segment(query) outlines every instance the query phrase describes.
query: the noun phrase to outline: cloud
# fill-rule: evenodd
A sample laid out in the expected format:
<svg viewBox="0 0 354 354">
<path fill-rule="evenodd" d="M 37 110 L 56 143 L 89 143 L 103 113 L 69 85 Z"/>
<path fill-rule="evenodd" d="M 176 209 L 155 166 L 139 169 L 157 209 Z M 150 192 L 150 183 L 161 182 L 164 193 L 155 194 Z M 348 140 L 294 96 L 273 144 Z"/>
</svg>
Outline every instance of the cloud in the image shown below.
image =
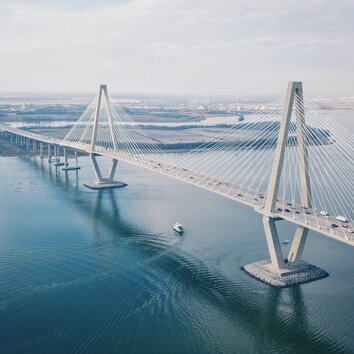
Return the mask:
<svg viewBox="0 0 354 354">
<path fill-rule="evenodd" d="M 272 71 L 277 80 L 284 79 L 284 70 L 288 67 L 294 74 L 303 71 L 306 76 L 315 68 L 332 72 L 334 66 L 340 63 L 343 70 L 348 68 L 354 52 L 350 47 L 353 28 L 351 16 L 354 7 L 349 0 L 339 2 L 315 0 L 303 2 L 274 0 L 266 1 L 221 0 L 212 2 L 197 0 L 132 0 L 119 3 L 107 3 L 78 7 L 64 6 L 57 2 L 46 6 L 35 2 L 5 4 L 0 7 L 0 64 L 10 69 L 23 62 L 23 57 L 27 58 L 28 70 L 42 69 L 46 73 L 51 70 L 50 76 L 54 78 L 53 68 L 58 67 L 59 72 L 77 73 L 76 83 L 82 80 L 84 86 L 91 81 L 83 77 L 86 71 L 97 80 L 100 73 L 106 76 L 110 73 L 115 80 L 120 74 L 125 80 L 129 74 L 130 83 L 125 87 L 132 88 L 133 83 L 149 91 L 147 85 L 153 76 L 156 80 L 151 85 L 151 90 L 183 90 L 183 82 L 190 82 L 189 87 L 196 91 L 224 87 L 226 93 L 232 89 L 228 77 L 222 80 L 221 75 L 241 78 L 248 86 L 246 76 L 255 73 L 264 80 L 271 76 L 262 71 Z M 207 74 L 217 80 L 216 85 L 205 86 Z M 34 76 L 23 69 L 22 78 L 27 82 Z"/>
</svg>

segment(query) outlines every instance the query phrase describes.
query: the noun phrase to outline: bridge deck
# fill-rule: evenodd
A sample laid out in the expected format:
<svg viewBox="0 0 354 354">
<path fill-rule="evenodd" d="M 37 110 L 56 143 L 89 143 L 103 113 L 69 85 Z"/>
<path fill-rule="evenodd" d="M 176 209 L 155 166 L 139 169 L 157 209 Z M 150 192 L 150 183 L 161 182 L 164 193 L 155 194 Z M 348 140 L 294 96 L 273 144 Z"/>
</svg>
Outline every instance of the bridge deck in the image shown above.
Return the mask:
<svg viewBox="0 0 354 354">
<path fill-rule="evenodd" d="M 345 228 L 332 216 L 324 217 L 317 214 L 316 211 L 310 208 L 306 209 L 298 204 L 293 204 L 285 200 L 277 200 L 276 211 L 270 215 L 262 206 L 264 197 L 255 191 L 232 185 L 225 181 L 168 164 L 146 159 L 148 158 L 121 151 L 117 151 L 96 146 L 94 153 L 119 160 L 177 179 L 220 195 L 251 207 L 261 214 L 268 215 L 279 219 L 286 220 L 297 225 L 301 225 L 319 233 L 350 245 L 354 246 L 354 235 Z M 69 148 L 88 153 L 92 153 L 89 144 L 72 143 L 59 139 L 15 128 L 0 124 L 0 130 L 6 131 L 12 133 L 41 142 Z M 331 228 L 331 224 L 338 224 L 339 228 Z M 223 191 L 227 186 L 227 192 Z"/>
</svg>

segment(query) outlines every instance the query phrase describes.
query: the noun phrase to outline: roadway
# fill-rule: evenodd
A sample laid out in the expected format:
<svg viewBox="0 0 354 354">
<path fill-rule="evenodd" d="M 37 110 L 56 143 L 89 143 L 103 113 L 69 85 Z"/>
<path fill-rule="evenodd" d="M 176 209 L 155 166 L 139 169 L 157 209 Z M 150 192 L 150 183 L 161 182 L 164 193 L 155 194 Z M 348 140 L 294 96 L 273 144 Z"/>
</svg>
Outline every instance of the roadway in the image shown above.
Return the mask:
<svg viewBox="0 0 354 354">
<path fill-rule="evenodd" d="M 354 233 L 350 232 L 354 229 L 353 221 L 346 223 L 340 222 L 333 216 L 326 217 L 319 215 L 319 211 L 309 208 L 305 208 L 298 204 L 291 203 L 285 200 L 278 200 L 276 206 L 276 212 L 270 213 L 263 209 L 264 196 L 257 191 L 247 189 L 240 186 L 235 186 L 228 182 L 172 165 L 172 164 L 159 161 L 149 160 L 147 156 L 143 156 L 124 151 L 118 151 L 97 146 L 93 152 L 89 144 L 73 143 L 60 139 L 10 127 L 6 125 L 0 124 L 0 130 L 19 135 L 36 141 L 68 148 L 87 153 L 94 153 L 98 155 L 120 160 L 179 180 L 209 191 L 251 207 L 257 212 L 281 220 L 286 220 L 294 224 L 302 226 L 339 241 L 354 246 Z M 331 227 L 332 224 L 338 225 L 338 227 Z"/>
</svg>

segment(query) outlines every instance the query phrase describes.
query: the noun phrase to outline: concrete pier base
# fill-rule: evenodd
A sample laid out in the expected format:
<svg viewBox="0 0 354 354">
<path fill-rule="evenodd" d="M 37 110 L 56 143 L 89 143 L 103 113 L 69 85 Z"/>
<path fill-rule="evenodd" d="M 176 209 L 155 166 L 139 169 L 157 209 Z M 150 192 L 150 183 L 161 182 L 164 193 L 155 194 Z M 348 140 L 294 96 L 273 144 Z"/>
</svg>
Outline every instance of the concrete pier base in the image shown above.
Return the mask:
<svg viewBox="0 0 354 354">
<path fill-rule="evenodd" d="M 123 182 L 117 181 L 103 182 L 99 182 L 96 181 L 92 182 L 84 183 L 84 186 L 91 189 L 95 190 L 108 189 L 117 188 L 121 188 L 127 186 L 127 184 Z"/>
<path fill-rule="evenodd" d="M 263 261 L 251 263 L 240 268 L 252 277 L 274 287 L 281 288 L 288 287 L 321 279 L 330 275 L 327 272 L 315 266 L 304 261 L 301 261 L 298 265 L 276 271 L 272 266 L 271 261 L 268 259 Z"/>
<path fill-rule="evenodd" d="M 74 167 L 76 166 L 72 167 L 63 167 L 62 170 L 64 171 L 68 171 L 79 170 L 82 168 L 78 166 L 79 167 Z"/>
</svg>

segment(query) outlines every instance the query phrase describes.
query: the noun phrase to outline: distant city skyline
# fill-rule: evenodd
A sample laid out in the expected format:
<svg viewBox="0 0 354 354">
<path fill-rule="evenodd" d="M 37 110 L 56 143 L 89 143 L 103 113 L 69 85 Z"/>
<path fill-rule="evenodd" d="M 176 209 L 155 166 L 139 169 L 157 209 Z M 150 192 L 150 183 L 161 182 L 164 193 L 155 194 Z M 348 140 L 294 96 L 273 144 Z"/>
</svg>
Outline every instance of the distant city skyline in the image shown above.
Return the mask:
<svg viewBox="0 0 354 354">
<path fill-rule="evenodd" d="M 337 2 L 322 0 L 298 1 L 247 1 L 221 0 L 213 2 L 198 0 L 158 0 L 86 1 L 22 0 L 8 1 L 0 0 L 0 57 L 1 79 L 0 92 L 95 92 L 100 83 L 108 83 L 111 92 L 180 95 L 202 95 L 267 96 L 283 94 L 289 80 L 304 81 L 305 96 L 354 96 L 353 2 L 344 0 Z"/>
</svg>

